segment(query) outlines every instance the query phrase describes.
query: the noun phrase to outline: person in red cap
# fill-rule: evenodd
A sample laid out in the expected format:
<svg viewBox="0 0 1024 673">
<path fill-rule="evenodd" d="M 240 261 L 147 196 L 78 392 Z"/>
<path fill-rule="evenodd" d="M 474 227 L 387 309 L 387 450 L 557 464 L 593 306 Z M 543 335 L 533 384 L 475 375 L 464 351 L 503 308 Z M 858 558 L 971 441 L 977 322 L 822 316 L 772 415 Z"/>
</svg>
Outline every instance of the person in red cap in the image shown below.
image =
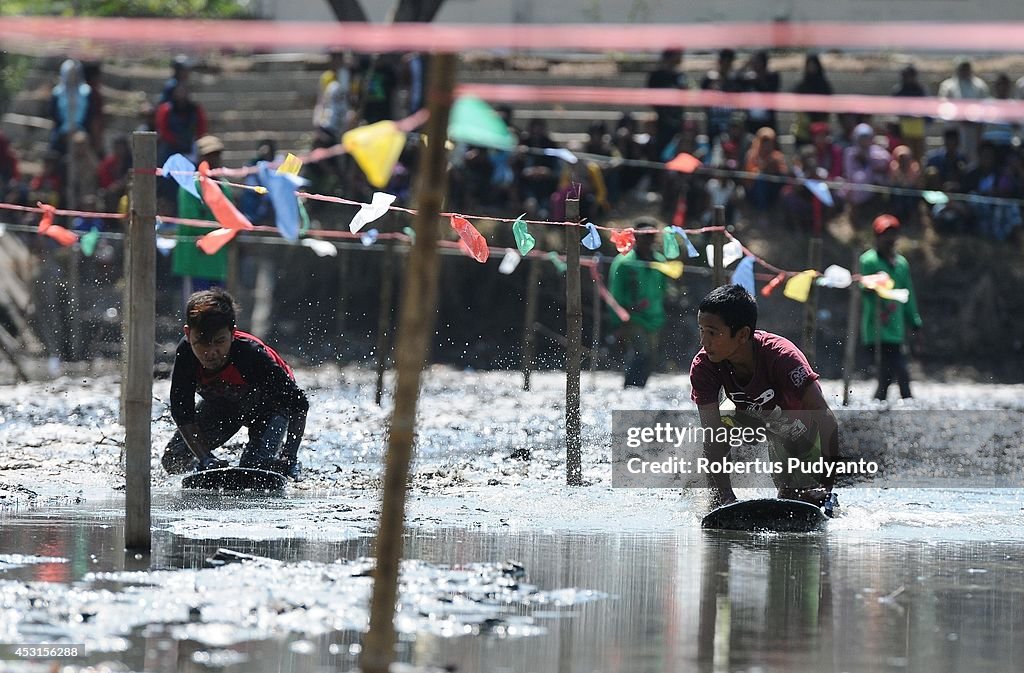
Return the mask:
<svg viewBox="0 0 1024 673">
<path fill-rule="evenodd" d="M 865 288 L 862 293 L 861 340 L 876 362 L 878 374 L 878 386 L 874 397 L 879 400 L 885 400 L 889 386 L 895 379 L 903 399 L 911 398 L 910 378 L 904 349 L 908 324 L 915 337 L 922 325 L 907 260 L 895 250 L 900 222 L 892 214 L 883 214 L 874 219 L 875 247 L 864 252 L 860 258 L 860 273 L 865 276 L 884 272 L 894 281 L 888 298 L 882 298 L 875 290 Z"/>
</svg>

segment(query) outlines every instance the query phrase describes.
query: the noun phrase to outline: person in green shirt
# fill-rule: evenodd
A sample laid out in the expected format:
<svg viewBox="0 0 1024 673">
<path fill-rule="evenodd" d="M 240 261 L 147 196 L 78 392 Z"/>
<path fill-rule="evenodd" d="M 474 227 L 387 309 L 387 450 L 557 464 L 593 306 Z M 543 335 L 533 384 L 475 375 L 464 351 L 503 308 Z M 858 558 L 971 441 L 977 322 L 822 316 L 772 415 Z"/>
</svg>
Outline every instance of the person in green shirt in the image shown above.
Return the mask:
<svg viewBox="0 0 1024 673">
<path fill-rule="evenodd" d="M 898 384 L 901 398 L 911 398 L 910 379 L 904 349 L 908 324 L 915 337 L 922 324 L 918 309 L 907 260 L 895 250 L 900 222 L 891 214 L 883 214 L 874 219 L 875 247 L 864 252 L 860 258 L 860 274 L 869 275 L 884 271 L 894 282 L 893 290 L 907 290 L 908 300 L 904 303 L 888 299 L 882 299 L 874 290 L 864 289 L 862 295 L 861 340 L 878 365 L 878 386 L 874 397 L 879 400 L 885 400 L 889 386 L 895 379 Z"/>
<path fill-rule="evenodd" d="M 642 217 L 635 222 L 634 228 L 637 232 L 634 248 L 627 253 L 616 256 L 611 265 L 609 280 L 609 291 L 618 303 L 630 313 L 628 322 L 623 322 L 612 312 L 610 326 L 624 348 L 624 387 L 644 387 L 651 372 L 652 362 L 658 350 L 661 330 L 666 320 L 663 302 L 666 288 L 665 276 L 649 264 L 654 261 L 653 252 L 656 224 L 652 218 Z"/>
<path fill-rule="evenodd" d="M 208 255 L 195 245 L 198 238 L 211 232 L 208 228 L 179 225 L 177 229 L 178 244 L 174 248 L 172 254 L 172 273 L 177 276 L 181 276 L 183 281 L 183 296 L 187 299 L 193 292 L 210 289 L 215 286 L 223 286 L 227 278 L 228 264 L 228 245 L 212 255 Z M 178 189 L 178 216 L 187 219 L 214 221 L 215 217 L 205 203 L 195 197 L 183 188 Z M 225 145 L 215 136 L 206 135 L 199 139 L 196 143 L 200 161 L 207 161 L 212 169 L 221 167 L 221 154 Z M 231 193 L 229 187 L 221 185 L 222 191 L 231 199 Z M 199 188 L 197 179 L 197 192 Z"/>
</svg>

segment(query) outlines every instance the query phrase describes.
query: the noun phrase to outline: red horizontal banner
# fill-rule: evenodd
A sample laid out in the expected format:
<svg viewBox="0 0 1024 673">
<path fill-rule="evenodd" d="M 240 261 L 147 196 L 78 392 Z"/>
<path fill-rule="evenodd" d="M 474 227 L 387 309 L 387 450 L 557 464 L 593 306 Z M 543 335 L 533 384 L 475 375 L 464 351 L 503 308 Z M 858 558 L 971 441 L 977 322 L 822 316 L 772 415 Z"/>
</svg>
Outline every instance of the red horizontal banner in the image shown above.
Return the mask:
<svg viewBox="0 0 1024 673">
<path fill-rule="evenodd" d="M 444 52 L 498 49 L 599 51 L 656 51 L 668 48 L 703 50 L 722 48 L 815 48 L 838 47 L 884 50 L 1024 52 L 1024 23 L 941 23 L 919 22 L 870 23 L 810 22 L 615 25 L 611 24 L 477 25 L 404 23 L 387 25 L 359 23 L 45 17 L 4 17 L 0 23 L 0 37 L 6 49 L 61 52 L 74 45 L 84 48 L 115 45 L 121 50 L 145 52 L 160 46 L 183 49 L 310 49 L 343 48 L 366 52 L 413 50 Z"/>
<path fill-rule="evenodd" d="M 710 90 L 691 90 L 566 86 L 500 85 L 464 83 L 457 86 L 457 95 L 468 95 L 494 102 L 522 103 L 533 102 L 560 103 L 593 103 L 636 106 L 671 105 L 690 107 L 721 107 L 739 109 L 767 109 L 797 111 L 920 116 L 951 120 L 962 120 L 982 122 L 1018 122 L 1024 118 L 1024 101 L 1010 100 L 949 100 L 927 97 L 918 98 L 839 94 L 834 95 L 739 93 L 727 93 Z"/>
</svg>

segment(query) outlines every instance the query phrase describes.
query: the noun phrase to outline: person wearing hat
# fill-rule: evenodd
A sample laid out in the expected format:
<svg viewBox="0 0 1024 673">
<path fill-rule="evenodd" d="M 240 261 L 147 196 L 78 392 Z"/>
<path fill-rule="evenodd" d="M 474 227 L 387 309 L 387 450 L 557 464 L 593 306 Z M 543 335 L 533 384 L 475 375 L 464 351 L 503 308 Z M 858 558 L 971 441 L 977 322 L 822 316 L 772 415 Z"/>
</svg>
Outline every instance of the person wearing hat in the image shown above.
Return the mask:
<svg viewBox="0 0 1024 673">
<path fill-rule="evenodd" d="M 653 248 L 657 232 L 657 223 L 653 218 L 641 217 L 635 221 L 636 241 L 632 250 L 616 256 L 612 262 L 609 274 L 609 291 L 618 303 L 630 313 L 629 321 L 623 322 L 615 312 L 609 313 L 610 329 L 624 349 L 624 387 L 644 387 L 651 372 L 653 359 L 658 350 L 661 330 L 665 324 L 666 318 L 663 302 L 666 289 L 665 275 L 649 264 L 654 261 Z"/>
<path fill-rule="evenodd" d="M 874 398 L 884 402 L 890 384 L 895 380 L 899 387 L 901 398 L 911 398 L 910 379 L 904 349 L 908 324 L 915 337 L 922 325 L 907 260 L 895 250 L 900 221 L 892 214 L 883 214 L 874 219 L 875 246 L 860 256 L 860 273 L 865 276 L 885 272 L 893 282 L 892 291 L 905 291 L 906 301 L 902 302 L 892 298 L 883 299 L 875 290 L 865 288 L 862 292 L 861 340 L 877 364 L 878 385 Z"/>
<path fill-rule="evenodd" d="M 223 285 L 227 277 L 229 243 L 213 255 L 208 255 L 196 246 L 198 238 L 210 233 L 211 229 L 184 225 L 177 225 L 177 242 L 172 252 L 172 274 L 182 277 L 183 295 L 186 299 L 195 292 Z M 180 186 L 177 195 L 178 216 L 182 218 L 210 221 L 215 221 L 215 217 L 207 205 Z M 200 162 L 206 161 L 211 169 L 221 167 L 221 155 L 224 149 L 222 141 L 217 136 L 207 135 L 195 141 Z M 232 195 L 229 187 L 221 183 L 220 188 L 229 199 Z M 201 193 L 197 178 L 196 191 Z"/>
</svg>

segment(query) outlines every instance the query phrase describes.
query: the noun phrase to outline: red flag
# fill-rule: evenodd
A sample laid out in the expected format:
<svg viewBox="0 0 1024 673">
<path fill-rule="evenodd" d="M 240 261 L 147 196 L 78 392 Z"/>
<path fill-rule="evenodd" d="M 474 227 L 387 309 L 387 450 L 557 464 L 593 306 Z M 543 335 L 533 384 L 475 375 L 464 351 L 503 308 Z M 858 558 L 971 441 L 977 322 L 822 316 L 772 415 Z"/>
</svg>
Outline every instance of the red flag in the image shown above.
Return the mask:
<svg viewBox="0 0 1024 673">
<path fill-rule="evenodd" d="M 208 177 L 209 169 L 208 162 L 203 161 L 199 166 L 201 192 L 205 203 L 210 209 L 218 223 L 227 229 L 242 230 L 253 229 L 253 225 L 249 221 L 222 192 L 218 184 Z"/>
<path fill-rule="evenodd" d="M 203 236 L 196 241 L 196 245 L 207 255 L 212 255 L 216 253 L 225 245 L 231 241 L 238 232 L 238 229 L 224 228 L 220 228 L 209 233 Z"/>
<path fill-rule="evenodd" d="M 685 226 L 687 208 L 685 198 L 680 197 L 677 202 L 677 206 L 673 218 L 672 224 L 681 228 Z"/>
<path fill-rule="evenodd" d="M 619 253 L 622 254 L 628 253 L 635 245 L 635 237 L 633 228 L 628 228 L 623 230 L 612 231 L 610 238 Z"/>
<path fill-rule="evenodd" d="M 761 289 L 760 293 L 765 297 L 770 296 L 773 292 L 787 277 L 787 273 L 779 273 Z"/>
<path fill-rule="evenodd" d="M 52 225 L 47 227 L 43 234 L 52 238 L 65 247 L 69 247 L 73 245 L 77 242 L 78 238 L 77 234 L 59 225 Z"/>
<path fill-rule="evenodd" d="M 695 157 L 687 153 L 680 153 L 673 159 L 666 164 L 666 168 L 683 173 L 690 174 L 702 166 L 701 161 Z"/>
<path fill-rule="evenodd" d="M 45 233 L 53 224 L 55 208 L 54 206 L 37 202 L 37 206 L 43 210 L 43 212 L 38 227 L 38 233 Z"/>
<path fill-rule="evenodd" d="M 456 215 L 452 215 L 450 220 L 452 228 L 456 230 L 461 240 L 465 245 L 471 257 L 481 263 L 486 262 L 489 256 L 489 250 L 486 239 L 475 228 L 468 220 Z"/>
</svg>

